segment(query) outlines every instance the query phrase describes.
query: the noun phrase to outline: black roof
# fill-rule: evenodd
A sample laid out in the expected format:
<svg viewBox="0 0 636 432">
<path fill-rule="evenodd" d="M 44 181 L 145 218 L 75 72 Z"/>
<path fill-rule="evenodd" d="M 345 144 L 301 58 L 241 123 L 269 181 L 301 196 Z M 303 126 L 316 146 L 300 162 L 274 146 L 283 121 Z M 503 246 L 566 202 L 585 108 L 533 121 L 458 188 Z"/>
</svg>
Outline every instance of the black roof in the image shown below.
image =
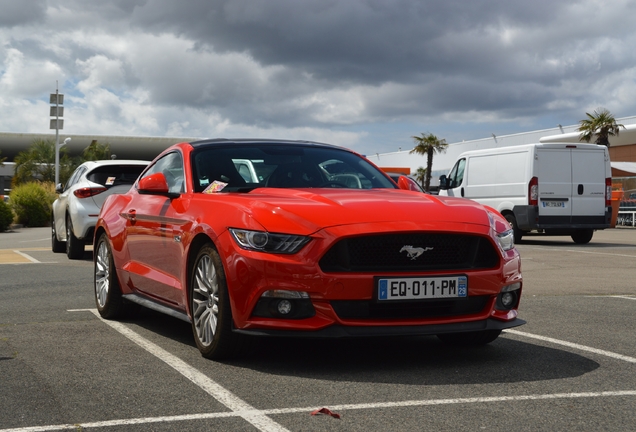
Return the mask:
<svg viewBox="0 0 636 432">
<path fill-rule="evenodd" d="M 197 148 L 207 146 L 232 144 L 241 145 L 253 144 L 266 145 L 276 145 L 285 144 L 300 145 L 320 147 L 335 148 L 344 150 L 348 150 L 348 149 L 335 145 L 310 141 L 298 140 L 270 139 L 246 138 L 232 139 L 217 138 L 213 139 L 207 139 L 190 142 L 193 148 Z"/>
</svg>

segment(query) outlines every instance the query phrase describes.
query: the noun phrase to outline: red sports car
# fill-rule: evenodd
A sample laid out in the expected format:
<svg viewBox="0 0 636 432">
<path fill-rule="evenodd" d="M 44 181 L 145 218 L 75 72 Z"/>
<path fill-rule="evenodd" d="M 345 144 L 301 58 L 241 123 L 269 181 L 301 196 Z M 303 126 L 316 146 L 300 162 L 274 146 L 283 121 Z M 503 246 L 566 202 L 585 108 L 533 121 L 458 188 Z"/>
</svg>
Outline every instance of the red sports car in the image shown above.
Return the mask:
<svg viewBox="0 0 636 432">
<path fill-rule="evenodd" d="M 191 323 L 197 347 L 208 358 L 224 358 L 242 352 L 251 335 L 272 336 L 335 337 L 411 335 L 435 335 L 448 343 L 483 344 L 495 340 L 502 330 L 525 323 L 516 316 L 522 288 L 521 264 L 509 224 L 497 211 L 466 199 L 428 195 L 409 190 L 408 181 L 395 182 L 363 156 L 336 146 L 302 141 L 218 139 L 176 144 L 163 152 L 149 165 L 128 193 L 109 197 L 103 207 L 94 234 L 94 288 L 97 307 L 103 318 L 119 318 L 134 302 Z"/>
</svg>

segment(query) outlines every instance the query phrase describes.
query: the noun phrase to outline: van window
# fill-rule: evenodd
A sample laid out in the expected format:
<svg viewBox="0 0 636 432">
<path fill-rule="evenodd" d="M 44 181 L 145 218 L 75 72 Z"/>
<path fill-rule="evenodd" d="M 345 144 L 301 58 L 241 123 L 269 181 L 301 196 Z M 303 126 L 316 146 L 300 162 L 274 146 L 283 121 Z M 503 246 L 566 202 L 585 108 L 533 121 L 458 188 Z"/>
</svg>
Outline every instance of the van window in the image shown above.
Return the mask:
<svg viewBox="0 0 636 432">
<path fill-rule="evenodd" d="M 460 159 L 455 165 L 449 174 L 449 179 L 448 177 L 449 185 L 449 189 L 452 189 L 458 187 L 462 184 L 464 173 L 466 161 L 465 159 Z"/>
</svg>

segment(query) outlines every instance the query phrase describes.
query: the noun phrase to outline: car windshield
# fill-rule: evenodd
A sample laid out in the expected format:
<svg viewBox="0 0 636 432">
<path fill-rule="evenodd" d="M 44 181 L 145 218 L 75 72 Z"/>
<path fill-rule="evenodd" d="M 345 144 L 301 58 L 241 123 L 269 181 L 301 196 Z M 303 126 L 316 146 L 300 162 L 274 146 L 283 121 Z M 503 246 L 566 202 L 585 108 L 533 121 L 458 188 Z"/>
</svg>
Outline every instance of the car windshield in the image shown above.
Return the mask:
<svg viewBox="0 0 636 432">
<path fill-rule="evenodd" d="M 193 152 L 192 162 L 195 193 L 214 188 L 218 191 L 230 192 L 235 191 L 247 191 L 261 187 L 284 188 L 348 188 L 361 189 L 384 188 L 397 188 L 394 184 L 375 167 L 365 159 L 351 152 L 335 148 L 293 144 L 235 144 L 231 146 L 214 146 L 204 147 Z"/>
<path fill-rule="evenodd" d="M 102 166 L 98 166 L 85 176 L 90 181 L 108 187 L 119 185 L 132 185 L 136 180 L 144 169 L 145 169 L 146 165 L 106 165 Z"/>
</svg>

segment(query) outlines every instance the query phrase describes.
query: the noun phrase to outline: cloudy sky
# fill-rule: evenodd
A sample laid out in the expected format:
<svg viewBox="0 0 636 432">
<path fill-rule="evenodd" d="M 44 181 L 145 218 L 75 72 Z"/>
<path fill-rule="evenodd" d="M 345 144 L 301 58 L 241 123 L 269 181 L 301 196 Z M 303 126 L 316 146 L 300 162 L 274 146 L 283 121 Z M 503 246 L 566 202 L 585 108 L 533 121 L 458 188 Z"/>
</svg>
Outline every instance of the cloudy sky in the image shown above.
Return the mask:
<svg viewBox="0 0 636 432">
<path fill-rule="evenodd" d="M 411 136 L 429 132 L 452 142 L 576 124 L 587 112 L 604 106 L 618 118 L 636 115 L 636 0 L 265 0 L 0 0 L 0 132 L 49 133 L 49 96 L 57 86 L 65 96 L 65 134 L 195 137 L 260 137 L 316 140 L 345 146 L 366 154 L 412 148 Z"/>
</svg>

